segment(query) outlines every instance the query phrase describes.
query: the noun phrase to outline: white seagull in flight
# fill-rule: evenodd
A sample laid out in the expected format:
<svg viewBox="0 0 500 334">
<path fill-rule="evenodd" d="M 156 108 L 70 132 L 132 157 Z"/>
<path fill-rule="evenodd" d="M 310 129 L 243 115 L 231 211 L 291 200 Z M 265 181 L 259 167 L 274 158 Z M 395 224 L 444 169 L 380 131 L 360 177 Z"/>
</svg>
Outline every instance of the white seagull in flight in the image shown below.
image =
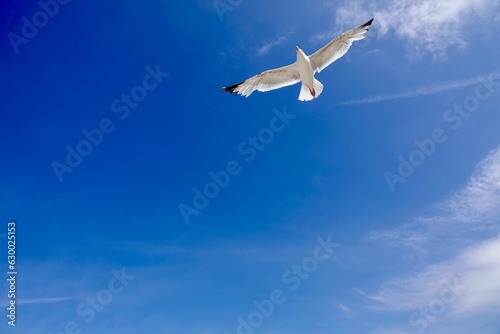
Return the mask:
<svg viewBox="0 0 500 334">
<path fill-rule="evenodd" d="M 314 78 L 314 73 L 318 73 L 335 61 L 345 55 L 354 41 L 364 39 L 365 35 L 374 18 L 358 27 L 344 33 L 340 35 L 310 56 L 307 56 L 297 45 L 296 49 L 297 59 L 295 63 L 290 65 L 279 68 L 266 71 L 237 84 L 231 86 L 223 87 L 225 91 L 248 97 L 256 90 L 264 92 L 280 88 L 302 82 L 301 90 L 298 99 L 301 101 L 309 101 L 319 96 L 323 90 L 323 85 L 318 80 Z"/>
</svg>

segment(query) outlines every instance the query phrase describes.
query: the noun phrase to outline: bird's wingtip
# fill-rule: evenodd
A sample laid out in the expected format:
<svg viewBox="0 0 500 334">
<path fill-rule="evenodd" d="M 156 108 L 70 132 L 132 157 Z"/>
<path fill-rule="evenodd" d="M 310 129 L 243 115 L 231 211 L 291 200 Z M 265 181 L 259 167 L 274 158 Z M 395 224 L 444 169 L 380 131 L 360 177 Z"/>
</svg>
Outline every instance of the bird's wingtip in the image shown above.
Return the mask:
<svg viewBox="0 0 500 334">
<path fill-rule="evenodd" d="M 238 86 L 242 84 L 245 81 L 238 83 L 234 85 L 223 87 L 221 88 L 225 91 L 231 94 L 234 93 L 237 95 L 240 95 L 238 91 L 237 90 Z"/>
<path fill-rule="evenodd" d="M 371 19 L 364 24 L 362 25 L 365 27 L 367 27 L 371 25 L 374 19 L 374 17 L 371 18 Z"/>
</svg>

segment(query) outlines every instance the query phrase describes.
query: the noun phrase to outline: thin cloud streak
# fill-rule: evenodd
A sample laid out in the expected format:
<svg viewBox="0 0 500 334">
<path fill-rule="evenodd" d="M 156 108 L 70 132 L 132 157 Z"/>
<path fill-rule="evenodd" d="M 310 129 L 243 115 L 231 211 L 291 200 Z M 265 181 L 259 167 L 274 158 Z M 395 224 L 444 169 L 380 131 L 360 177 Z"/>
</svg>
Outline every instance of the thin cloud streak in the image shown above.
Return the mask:
<svg viewBox="0 0 500 334">
<path fill-rule="evenodd" d="M 75 299 L 76 297 L 69 296 L 67 297 L 62 297 L 44 298 L 30 299 L 24 300 L 20 300 L 19 299 L 18 304 L 39 304 L 56 303 Z"/>
<path fill-rule="evenodd" d="M 281 36 L 272 41 L 269 42 L 265 44 L 258 49 L 257 53 L 259 56 L 263 56 L 267 54 L 273 47 L 280 45 L 285 42 L 288 37 L 286 34 L 285 36 Z"/>
<path fill-rule="evenodd" d="M 16 300 L 16 304 L 21 305 L 43 304 L 56 303 L 72 300 L 77 298 L 76 297 L 70 296 L 66 297 L 59 297 L 45 298 L 27 299 L 23 300 L 23 299 Z M 4 303 L 0 305 L 2 306 L 0 307 L 8 306 L 8 303 Z"/>
<path fill-rule="evenodd" d="M 342 312 L 343 316 L 350 319 L 353 318 L 357 317 L 357 314 L 348 306 L 344 304 L 340 303 L 338 306 L 339 310 Z"/>
<path fill-rule="evenodd" d="M 363 99 L 347 101 L 337 104 L 337 106 L 344 105 L 351 105 L 366 104 L 377 103 L 394 100 L 398 100 L 408 98 L 437 94 L 441 92 L 462 88 L 474 85 L 480 82 L 477 76 L 470 78 L 451 82 L 434 84 L 420 87 L 415 89 L 399 93 L 389 94 L 384 94 L 372 96 Z"/>
</svg>

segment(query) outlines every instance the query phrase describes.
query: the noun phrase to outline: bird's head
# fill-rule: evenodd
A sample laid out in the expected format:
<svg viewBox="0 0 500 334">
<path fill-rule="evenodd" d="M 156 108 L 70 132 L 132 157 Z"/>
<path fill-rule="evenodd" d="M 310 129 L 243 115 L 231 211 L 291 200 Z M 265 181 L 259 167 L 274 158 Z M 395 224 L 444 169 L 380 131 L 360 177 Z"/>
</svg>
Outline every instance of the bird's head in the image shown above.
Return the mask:
<svg viewBox="0 0 500 334">
<path fill-rule="evenodd" d="M 307 57 L 303 51 L 297 46 L 296 47 L 296 52 L 297 58 L 305 58 Z"/>
</svg>

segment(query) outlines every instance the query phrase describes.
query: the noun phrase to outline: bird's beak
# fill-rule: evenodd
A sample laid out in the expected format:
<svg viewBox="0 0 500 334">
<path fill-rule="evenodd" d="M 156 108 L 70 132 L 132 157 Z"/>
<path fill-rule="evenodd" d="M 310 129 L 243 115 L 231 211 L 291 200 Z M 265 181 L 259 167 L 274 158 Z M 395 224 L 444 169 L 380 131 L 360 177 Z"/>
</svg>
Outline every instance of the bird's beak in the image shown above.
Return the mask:
<svg viewBox="0 0 500 334">
<path fill-rule="evenodd" d="M 297 45 L 296 47 L 296 52 L 298 52 L 299 51 L 299 47 Z"/>
</svg>

